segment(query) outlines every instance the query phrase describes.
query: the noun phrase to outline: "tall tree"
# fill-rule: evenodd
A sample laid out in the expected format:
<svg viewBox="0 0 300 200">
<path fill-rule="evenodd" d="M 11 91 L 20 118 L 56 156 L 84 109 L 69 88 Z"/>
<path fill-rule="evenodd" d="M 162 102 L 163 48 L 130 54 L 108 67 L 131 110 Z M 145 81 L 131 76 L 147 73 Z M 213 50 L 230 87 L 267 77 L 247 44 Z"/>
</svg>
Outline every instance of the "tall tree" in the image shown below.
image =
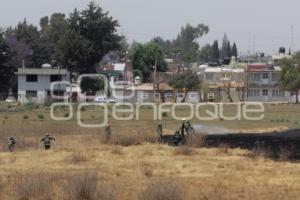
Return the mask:
<svg viewBox="0 0 300 200">
<path fill-rule="evenodd" d="M 87 72 L 91 72 L 95 71 L 96 64 L 101 60 L 104 55 L 111 51 L 119 49 L 122 38 L 117 32 L 117 27 L 119 27 L 119 23 L 110 16 L 108 12 L 103 12 L 102 8 L 96 3 L 92 1 L 88 5 L 87 9 L 85 9 L 80 13 L 79 24 L 78 22 L 80 36 L 81 35 L 90 42 L 90 51 L 87 59 L 85 59 L 85 64 L 89 67 L 84 70 Z"/>
<path fill-rule="evenodd" d="M 7 94 L 10 88 L 15 89 L 16 85 L 14 81 L 13 80 L 15 76 L 14 75 L 15 68 L 11 65 L 10 64 L 10 60 L 12 56 L 11 50 L 10 50 L 8 45 L 6 43 L 5 38 L 5 34 L 3 30 L 1 28 L 0 31 L 0 93 L 3 94 L 1 93 Z"/>
<path fill-rule="evenodd" d="M 279 82 L 282 89 L 290 91 L 290 92 L 296 96 L 296 103 L 299 103 L 299 97 L 298 99 L 300 87 L 300 70 L 299 65 L 300 63 L 297 57 L 297 55 L 296 55 L 291 59 L 284 59 L 281 63 L 282 69 L 280 73 L 280 80 Z"/>
<path fill-rule="evenodd" d="M 237 58 L 238 56 L 238 51 L 236 43 L 234 42 L 232 47 L 231 50 L 231 55 Z"/>
<path fill-rule="evenodd" d="M 231 49 L 230 40 L 229 42 L 228 38 L 226 33 L 223 38 L 221 50 L 221 57 L 224 59 L 230 59 L 231 57 Z"/>
<path fill-rule="evenodd" d="M 133 68 L 135 70 L 136 70 L 140 71 L 143 76 L 143 81 L 148 82 L 150 79 L 150 75 L 153 70 L 155 65 L 157 66 L 157 70 L 158 72 L 162 72 L 166 70 L 166 64 L 164 60 L 164 55 L 162 50 L 160 46 L 155 43 L 151 42 L 150 43 L 144 44 L 138 44 L 134 46 L 134 48 L 130 51 Z"/>
<path fill-rule="evenodd" d="M 199 53 L 199 57 L 200 61 L 205 62 L 209 62 L 213 60 L 213 56 L 212 58 L 213 53 L 213 49 L 211 45 L 208 44 L 203 47 L 201 49 Z"/>
<path fill-rule="evenodd" d="M 200 24 L 194 27 L 189 24 L 188 24 L 184 27 L 182 27 L 180 32 L 177 37 L 174 41 L 174 46 L 177 48 L 182 49 L 183 54 L 179 57 L 181 57 L 181 61 L 187 63 L 196 62 L 199 54 L 199 47 L 198 39 L 209 32 L 209 27 L 203 24 Z"/>
<path fill-rule="evenodd" d="M 212 54 L 212 58 L 215 62 L 219 60 L 220 56 L 220 51 L 218 41 L 219 40 L 215 40 L 213 43 L 211 52 Z"/>
</svg>

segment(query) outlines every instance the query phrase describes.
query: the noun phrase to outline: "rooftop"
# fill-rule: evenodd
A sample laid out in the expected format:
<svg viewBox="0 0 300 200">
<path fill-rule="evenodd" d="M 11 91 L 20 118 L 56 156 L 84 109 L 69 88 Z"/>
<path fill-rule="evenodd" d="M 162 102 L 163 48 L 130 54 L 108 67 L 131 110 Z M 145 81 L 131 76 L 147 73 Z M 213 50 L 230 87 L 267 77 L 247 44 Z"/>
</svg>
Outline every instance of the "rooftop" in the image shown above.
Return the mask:
<svg viewBox="0 0 300 200">
<path fill-rule="evenodd" d="M 18 75 L 27 75 L 31 74 L 42 75 L 67 75 L 69 73 L 66 69 L 50 68 L 20 68 L 19 67 L 18 72 L 15 73 Z"/>
<path fill-rule="evenodd" d="M 144 91 L 154 91 L 154 84 L 152 83 L 145 83 L 143 84 L 131 87 L 125 88 L 128 90 Z M 169 85 L 166 83 L 162 83 L 160 84 L 159 85 L 159 90 L 162 91 L 170 91 L 174 89 Z"/>
</svg>

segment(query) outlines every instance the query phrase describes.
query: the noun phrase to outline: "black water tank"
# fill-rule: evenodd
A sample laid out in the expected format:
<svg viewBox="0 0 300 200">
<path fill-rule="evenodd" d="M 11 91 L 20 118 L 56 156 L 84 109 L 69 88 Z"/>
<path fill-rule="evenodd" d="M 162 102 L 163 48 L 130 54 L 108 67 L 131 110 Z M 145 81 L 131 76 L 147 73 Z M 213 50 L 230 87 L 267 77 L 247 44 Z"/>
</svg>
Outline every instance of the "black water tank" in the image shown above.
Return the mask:
<svg viewBox="0 0 300 200">
<path fill-rule="evenodd" d="M 285 54 L 286 52 L 285 48 L 284 47 L 280 47 L 279 50 L 279 54 Z"/>
</svg>

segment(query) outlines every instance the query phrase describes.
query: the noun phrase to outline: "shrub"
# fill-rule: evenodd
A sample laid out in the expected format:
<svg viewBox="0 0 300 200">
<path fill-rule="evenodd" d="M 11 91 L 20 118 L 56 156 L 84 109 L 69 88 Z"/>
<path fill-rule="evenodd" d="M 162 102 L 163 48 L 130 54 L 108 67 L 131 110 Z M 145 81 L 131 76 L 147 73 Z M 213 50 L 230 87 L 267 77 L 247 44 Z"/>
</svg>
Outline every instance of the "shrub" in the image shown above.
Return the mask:
<svg viewBox="0 0 300 200">
<path fill-rule="evenodd" d="M 221 154 L 228 154 L 230 149 L 230 146 L 227 144 L 223 144 L 225 143 L 221 144 L 220 144 L 217 150 L 218 153 Z"/>
<path fill-rule="evenodd" d="M 42 200 L 48 200 L 52 199 L 52 187 L 50 178 L 48 174 L 40 173 L 29 174 L 29 173 L 16 174 L 13 180 L 12 191 L 16 199 L 25 200 L 33 199 Z"/>
<path fill-rule="evenodd" d="M 196 148 L 199 148 L 204 146 L 205 140 L 205 136 L 202 134 L 192 134 L 194 135 L 189 135 L 186 140 L 187 147 L 188 146 Z"/>
<path fill-rule="evenodd" d="M 29 116 L 28 115 L 24 115 L 23 118 L 25 120 L 29 119 Z"/>
<path fill-rule="evenodd" d="M 123 153 L 122 147 L 118 146 L 114 146 L 112 150 L 111 151 L 112 154 L 122 155 Z"/>
<path fill-rule="evenodd" d="M 191 148 L 187 146 L 179 146 L 181 147 L 177 147 L 174 152 L 175 155 L 182 155 L 189 156 L 195 154 L 194 150 Z"/>
<path fill-rule="evenodd" d="M 44 115 L 40 113 L 38 115 L 37 113 L 37 117 L 39 120 L 43 120 L 44 119 Z"/>
<path fill-rule="evenodd" d="M 79 152 L 75 152 L 71 155 L 71 159 L 70 159 L 72 163 L 76 164 L 77 163 L 81 163 L 86 162 L 88 161 L 88 157 L 83 153 Z"/>
<path fill-rule="evenodd" d="M 145 190 L 140 194 L 138 199 L 141 200 L 183 200 L 184 198 L 183 192 L 180 186 L 175 182 L 158 180 L 159 181 L 155 181 L 149 184 Z"/>
<path fill-rule="evenodd" d="M 162 117 L 166 117 L 164 118 L 168 117 L 168 113 L 167 112 L 163 112 L 162 115 Z"/>
<path fill-rule="evenodd" d="M 93 173 L 85 172 L 85 173 L 78 175 L 73 176 L 67 179 L 64 186 L 65 195 L 65 199 L 70 200 L 113 200 L 114 196 L 111 189 L 104 187 L 98 188 L 98 180 L 97 175 L 94 171 Z"/>
<path fill-rule="evenodd" d="M 289 161 L 293 158 L 294 154 L 294 148 L 290 147 L 280 147 L 279 154 L 279 161 Z"/>
</svg>

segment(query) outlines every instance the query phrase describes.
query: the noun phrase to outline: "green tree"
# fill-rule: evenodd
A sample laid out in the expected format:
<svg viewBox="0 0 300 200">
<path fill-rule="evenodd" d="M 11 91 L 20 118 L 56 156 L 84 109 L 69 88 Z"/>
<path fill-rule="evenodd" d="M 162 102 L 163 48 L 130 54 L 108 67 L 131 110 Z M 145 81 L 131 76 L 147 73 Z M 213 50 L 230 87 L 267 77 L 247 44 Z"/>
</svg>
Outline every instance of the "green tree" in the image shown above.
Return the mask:
<svg viewBox="0 0 300 200">
<path fill-rule="evenodd" d="M 90 78 L 84 78 L 82 79 L 80 87 L 81 87 L 82 92 L 86 92 L 92 94 L 96 94 L 94 93 L 102 90 L 103 90 L 105 86 L 104 81 L 101 79 L 96 78 L 92 78 L 88 77 Z"/>
<path fill-rule="evenodd" d="M 199 90 L 201 87 L 201 82 L 197 74 L 195 73 L 191 70 L 186 70 L 185 72 L 178 74 L 172 77 L 169 82 L 170 85 L 181 92 L 185 91 L 184 102 L 186 98 L 188 93 L 189 92 L 193 90 Z"/>
<path fill-rule="evenodd" d="M 118 35 L 117 30 L 119 26 L 118 21 L 113 19 L 108 12 L 103 12 L 102 8 L 96 3 L 92 1 L 88 4 L 88 8 L 83 10 L 80 14 L 79 18 L 79 22 L 77 23 L 79 30 L 80 35 L 82 36 L 90 42 L 88 58 L 84 60 L 84 64 L 85 62 L 87 67 L 84 72 L 94 72 L 96 65 L 102 58 L 104 56 L 111 51 L 119 49 L 121 47 L 120 43 L 122 40 L 122 36 Z M 73 15 L 74 18 L 79 16 Z"/>
<path fill-rule="evenodd" d="M 297 57 L 297 55 L 290 59 L 284 59 L 281 63 L 282 69 L 280 73 L 280 80 L 279 82 L 282 89 L 290 91 L 292 95 L 293 94 L 296 95 L 296 103 L 299 103 L 298 94 L 299 96 L 300 84 L 300 72 L 299 63 L 300 63 Z"/>
<path fill-rule="evenodd" d="M 175 56 L 172 53 L 173 45 L 172 41 L 168 40 L 164 40 L 164 39 L 160 37 L 156 37 L 152 39 L 151 42 L 155 43 L 161 47 L 163 51 L 166 56 L 171 58 Z"/>
<path fill-rule="evenodd" d="M 220 51 L 218 41 L 219 40 L 215 40 L 213 43 L 211 52 L 212 56 L 211 55 L 212 59 L 216 62 L 219 61 L 220 55 Z"/>
<path fill-rule="evenodd" d="M 199 54 L 199 49 L 200 47 L 198 41 L 201 37 L 209 32 L 209 27 L 203 24 L 200 24 L 194 27 L 189 24 L 188 24 L 184 27 L 182 27 L 180 32 L 177 37 L 174 41 L 174 47 L 181 49 L 182 49 L 183 53 L 180 57 L 182 62 L 187 63 L 196 62 Z"/>
<path fill-rule="evenodd" d="M 15 89 L 16 85 L 13 80 L 14 80 L 14 74 L 15 68 L 10 65 L 10 61 L 12 58 L 11 50 L 10 50 L 8 45 L 7 45 L 5 40 L 5 36 L 4 29 L 3 31 L 0 27 L 0 93 L 4 93 L 7 94 L 7 93 L 10 88 Z"/>
<path fill-rule="evenodd" d="M 234 42 L 232 47 L 231 50 L 231 55 L 237 58 L 238 56 L 238 51 L 236 43 Z"/>
<path fill-rule="evenodd" d="M 133 48 L 130 53 L 133 67 L 134 70 L 140 71 L 143 76 L 143 81 L 147 81 L 146 82 L 150 81 L 150 75 L 153 70 L 155 65 L 157 66 L 157 71 L 160 72 L 164 72 L 166 69 L 166 64 L 164 60 L 164 56 L 163 51 L 160 46 L 159 47 L 156 43 L 150 42 L 146 44 L 136 44 Z"/>
<path fill-rule="evenodd" d="M 199 53 L 199 55 L 200 61 L 205 62 L 209 62 L 213 60 L 213 49 L 211 45 L 208 44 L 204 46 Z"/>
<path fill-rule="evenodd" d="M 227 59 L 231 58 L 231 48 L 230 41 L 229 41 L 226 33 L 223 38 L 223 40 L 221 50 L 221 56 L 223 59 Z"/>
</svg>

